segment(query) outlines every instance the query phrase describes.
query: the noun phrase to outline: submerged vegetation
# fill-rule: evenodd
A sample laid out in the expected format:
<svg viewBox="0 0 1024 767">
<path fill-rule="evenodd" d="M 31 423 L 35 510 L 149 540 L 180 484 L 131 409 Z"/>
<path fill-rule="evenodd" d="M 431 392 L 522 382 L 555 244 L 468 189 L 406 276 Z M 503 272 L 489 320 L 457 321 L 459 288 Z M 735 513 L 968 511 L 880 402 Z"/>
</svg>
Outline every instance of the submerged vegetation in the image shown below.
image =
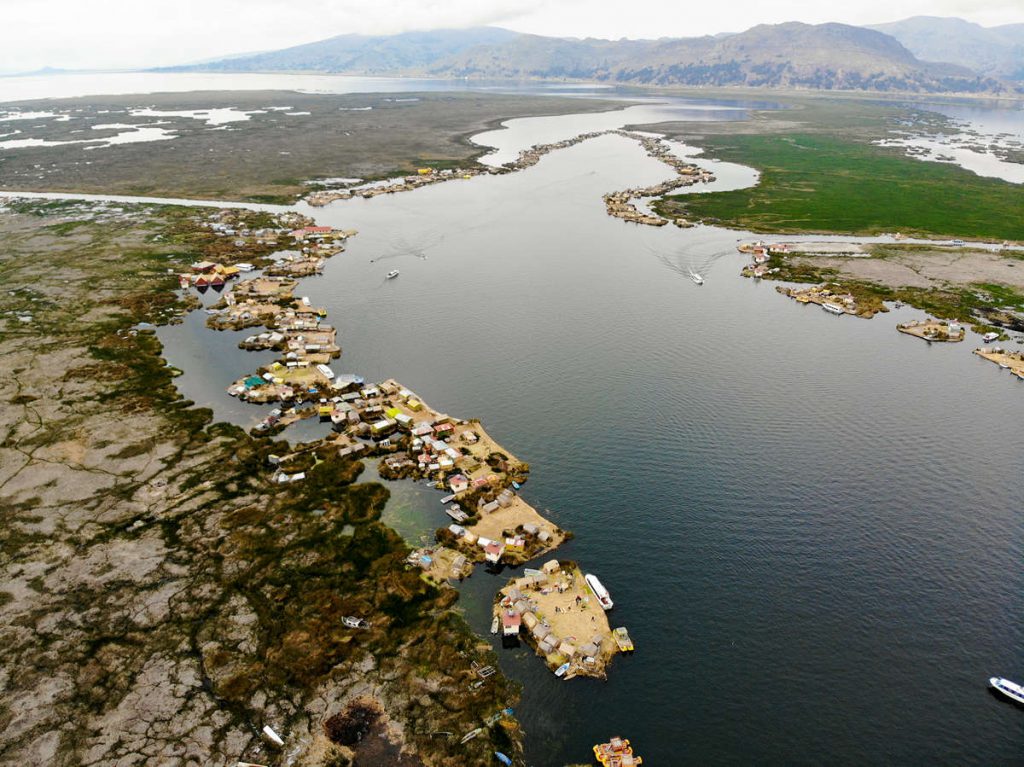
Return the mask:
<svg viewBox="0 0 1024 767">
<path fill-rule="evenodd" d="M 474 668 L 494 658 L 451 608 L 457 592 L 436 586 L 405 567 L 406 544 L 379 519 L 388 494 L 380 484 L 358 482 L 363 464 L 333 455 L 315 464 L 304 483 L 278 487 L 267 481 L 269 456 L 285 446 L 211 421 L 211 414 L 180 399 L 154 333 L 137 325 L 174 321 L 187 306 L 178 297 L 174 272 L 209 254 L 193 223 L 210 212 L 147 206 L 111 207 L 91 204 L 15 203 L 0 213 L 6 251 L 1 256 L 0 348 L 13 380 L 0 419 L 0 519 L 5 695 L 0 711 L 0 760 L 69 764 L 113 763 L 280 764 L 286 754 L 263 741 L 260 729 L 270 724 L 304 765 L 346 765 L 358 760 L 362 747 L 339 735 L 356 699 L 377 707 L 391 753 L 412 749 L 402 765 L 483 764 L 494 749 L 518 754 L 520 735 L 515 720 L 503 716 L 463 746 L 458 739 L 516 700 L 518 690 L 498 673 L 480 685 Z M 351 614 L 369 623 L 356 630 L 341 621 Z"/>
</svg>

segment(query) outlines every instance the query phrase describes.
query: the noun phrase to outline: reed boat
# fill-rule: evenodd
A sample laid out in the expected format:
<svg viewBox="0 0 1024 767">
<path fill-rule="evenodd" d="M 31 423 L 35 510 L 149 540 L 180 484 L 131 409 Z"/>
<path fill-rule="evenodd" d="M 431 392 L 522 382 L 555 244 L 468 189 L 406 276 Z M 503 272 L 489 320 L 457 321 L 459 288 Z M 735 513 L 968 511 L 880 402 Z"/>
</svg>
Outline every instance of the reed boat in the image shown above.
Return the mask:
<svg viewBox="0 0 1024 767">
<path fill-rule="evenodd" d="M 634 754 L 628 738 L 612 737 L 609 742 L 597 744 L 592 748 L 596 759 L 603 767 L 632 767 L 643 764 L 642 758 Z"/>
</svg>

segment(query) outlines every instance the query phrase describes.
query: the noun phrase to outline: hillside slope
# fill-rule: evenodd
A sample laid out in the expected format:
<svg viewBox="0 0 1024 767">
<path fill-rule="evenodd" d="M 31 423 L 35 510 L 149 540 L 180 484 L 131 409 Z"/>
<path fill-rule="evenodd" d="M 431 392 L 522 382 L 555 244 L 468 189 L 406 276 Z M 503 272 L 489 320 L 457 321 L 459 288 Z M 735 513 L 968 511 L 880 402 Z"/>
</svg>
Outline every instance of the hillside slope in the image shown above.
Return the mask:
<svg viewBox="0 0 1024 767">
<path fill-rule="evenodd" d="M 232 59 L 183 69 L 214 71 L 310 71 L 352 74 L 429 75 L 441 77 L 576 79 L 662 85 L 775 87 L 913 92 L 1003 92 L 1006 84 L 962 66 L 923 62 L 892 37 L 878 31 L 841 24 L 810 25 L 792 22 L 757 26 L 739 34 L 713 37 L 618 41 L 545 37 L 492 28 L 407 33 L 385 37 L 344 36 L 256 56 Z"/>
<path fill-rule="evenodd" d="M 987 28 L 961 19 L 919 16 L 892 23 L 876 25 L 869 28 L 891 36 L 899 41 L 921 60 L 947 62 L 968 67 L 985 75 L 1024 81 L 1024 24 Z"/>
</svg>

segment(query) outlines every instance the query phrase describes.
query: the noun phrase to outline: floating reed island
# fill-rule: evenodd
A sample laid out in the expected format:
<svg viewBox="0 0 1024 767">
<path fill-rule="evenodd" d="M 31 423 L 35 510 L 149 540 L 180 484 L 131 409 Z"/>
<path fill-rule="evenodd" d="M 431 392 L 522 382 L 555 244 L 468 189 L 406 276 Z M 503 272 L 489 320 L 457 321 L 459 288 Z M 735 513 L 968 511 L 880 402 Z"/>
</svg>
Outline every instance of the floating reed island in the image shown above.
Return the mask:
<svg viewBox="0 0 1024 767">
<path fill-rule="evenodd" d="M 1017 351 L 1007 351 L 1000 347 L 984 347 L 974 350 L 974 354 L 980 357 L 996 364 L 1001 368 L 1008 370 L 1021 381 L 1024 381 L 1024 353 Z"/>
<path fill-rule="evenodd" d="M 605 678 L 607 665 L 620 649 L 622 630 L 612 631 L 602 604 L 602 595 L 598 594 L 577 564 L 571 561 L 550 560 L 539 570 L 529 570 L 522 576 L 514 578 L 499 593 L 494 606 L 495 624 L 501 626 L 502 635 L 507 638 L 523 638 L 558 676 L 568 679 L 578 676 Z M 632 643 L 621 647 L 622 651 L 632 651 Z"/>
<path fill-rule="evenodd" d="M 842 292 L 831 285 L 821 285 L 804 288 L 793 288 L 780 286 L 776 288 L 778 292 L 804 304 L 817 304 L 824 310 L 832 314 L 839 315 L 847 314 L 864 318 L 871 318 L 875 313 L 874 309 L 859 305 L 854 296 L 847 292 Z"/>
<path fill-rule="evenodd" d="M 959 323 L 951 321 L 931 319 L 917 320 L 897 324 L 896 328 L 899 332 L 919 338 L 929 342 L 960 342 L 964 340 L 966 331 Z"/>
</svg>

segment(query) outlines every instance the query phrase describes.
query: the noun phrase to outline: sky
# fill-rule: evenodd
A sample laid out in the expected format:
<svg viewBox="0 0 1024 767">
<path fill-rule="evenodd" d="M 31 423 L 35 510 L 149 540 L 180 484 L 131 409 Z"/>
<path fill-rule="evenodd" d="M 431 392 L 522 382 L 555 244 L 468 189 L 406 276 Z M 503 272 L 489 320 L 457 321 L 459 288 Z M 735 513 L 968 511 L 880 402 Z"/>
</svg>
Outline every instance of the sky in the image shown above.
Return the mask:
<svg viewBox="0 0 1024 767">
<path fill-rule="evenodd" d="M 760 23 L 792 21 L 868 24 L 892 21 L 914 15 L 957 16 L 988 26 L 1024 22 L 1024 0 L 856 0 L 834 4 L 819 0 L 721 0 L 697 3 L 692 0 L 461 0 L 0 0 L 0 73 L 25 72 L 48 66 L 67 69 L 134 68 L 185 63 L 237 53 L 277 49 L 346 33 L 385 34 L 417 29 L 495 25 L 523 32 L 557 36 L 617 38 L 689 37 L 722 32 L 737 32 Z"/>
</svg>

